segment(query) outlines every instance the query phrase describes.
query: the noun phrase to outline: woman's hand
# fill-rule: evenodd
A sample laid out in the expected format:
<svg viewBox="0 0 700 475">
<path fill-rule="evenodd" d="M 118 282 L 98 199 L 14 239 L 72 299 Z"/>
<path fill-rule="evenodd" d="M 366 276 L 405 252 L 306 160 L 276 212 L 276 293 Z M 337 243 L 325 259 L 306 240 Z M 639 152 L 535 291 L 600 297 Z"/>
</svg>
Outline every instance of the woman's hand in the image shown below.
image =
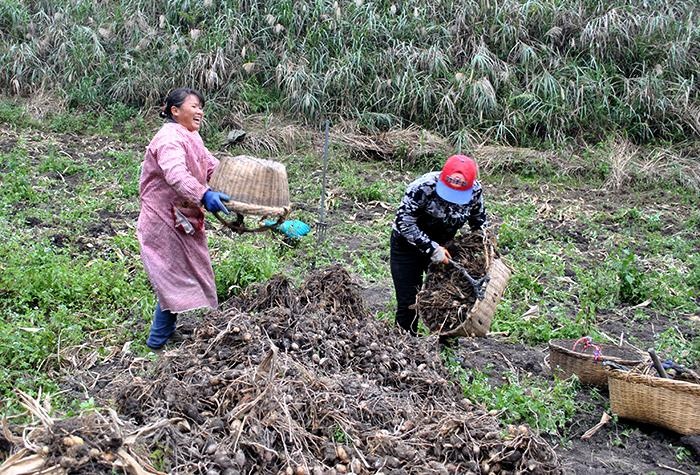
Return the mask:
<svg viewBox="0 0 700 475">
<path fill-rule="evenodd" d="M 206 210 L 213 213 L 219 212 L 223 212 L 225 214 L 229 214 L 229 211 L 223 203 L 225 201 L 229 201 L 230 197 L 226 194 L 210 190 L 209 190 L 203 195 L 202 202 Z"/>
<path fill-rule="evenodd" d="M 433 252 L 431 256 L 431 261 L 437 264 L 441 263 L 444 264 L 448 264 L 451 256 L 448 250 L 442 246 L 438 246 Z"/>
</svg>

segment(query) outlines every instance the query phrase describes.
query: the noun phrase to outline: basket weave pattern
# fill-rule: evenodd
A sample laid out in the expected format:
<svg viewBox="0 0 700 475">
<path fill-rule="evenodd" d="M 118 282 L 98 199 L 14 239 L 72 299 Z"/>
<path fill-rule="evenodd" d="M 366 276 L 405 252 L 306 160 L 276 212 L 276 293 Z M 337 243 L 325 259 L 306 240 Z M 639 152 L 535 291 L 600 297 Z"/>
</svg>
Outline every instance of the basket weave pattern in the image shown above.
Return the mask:
<svg viewBox="0 0 700 475">
<path fill-rule="evenodd" d="M 613 370 L 609 371 L 609 392 L 612 411 L 620 417 L 657 425 L 685 435 L 693 435 L 700 434 L 700 385 L 689 382 L 650 376 L 637 373 Z"/>
<path fill-rule="evenodd" d="M 490 329 L 493 315 L 505 289 L 512 272 L 510 269 L 500 258 L 492 260 L 491 264 L 487 271 L 490 279 L 486 288 L 483 300 L 477 300 L 460 325 L 452 330 L 442 334 L 446 336 L 475 336 L 484 337 Z"/>
<path fill-rule="evenodd" d="M 214 172 L 209 182 L 212 189 L 228 194 L 232 199 L 225 204 L 230 210 L 241 214 L 263 216 L 278 216 L 286 214 L 290 208 L 290 202 L 287 175 L 285 166 L 279 162 L 243 155 L 233 157 L 224 157 Z"/>
<path fill-rule="evenodd" d="M 572 350 L 575 340 L 550 340 L 549 345 L 549 364 L 555 374 L 564 380 L 575 373 L 583 384 L 605 387 L 608 385 L 608 371 L 602 364 L 603 360 L 611 361 L 626 366 L 633 367 L 644 362 L 644 358 L 633 350 L 627 350 L 618 346 L 602 344 L 596 345 L 600 348 L 603 359 L 596 361 L 593 354 Z"/>
</svg>

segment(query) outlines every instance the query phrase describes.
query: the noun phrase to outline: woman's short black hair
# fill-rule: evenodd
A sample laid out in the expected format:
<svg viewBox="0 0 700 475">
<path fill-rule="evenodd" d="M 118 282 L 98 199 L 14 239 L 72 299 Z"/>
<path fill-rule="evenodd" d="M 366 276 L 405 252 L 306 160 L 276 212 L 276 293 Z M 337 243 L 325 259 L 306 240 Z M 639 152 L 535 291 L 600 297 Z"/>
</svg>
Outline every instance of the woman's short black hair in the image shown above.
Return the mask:
<svg viewBox="0 0 700 475">
<path fill-rule="evenodd" d="M 165 100 L 165 104 L 163 109 L 160 113 L 161 117 L 173 120 L 172 111 L 172 106 L 181 107 L 184 102 L 189 95 L 195 95 L 199 100 L 202 107 L 205 105 L 205 100 L 202 94 L 198 91 L 194 89 L 186 87 L 182 87 L 170 91 Z"/>
</svg>

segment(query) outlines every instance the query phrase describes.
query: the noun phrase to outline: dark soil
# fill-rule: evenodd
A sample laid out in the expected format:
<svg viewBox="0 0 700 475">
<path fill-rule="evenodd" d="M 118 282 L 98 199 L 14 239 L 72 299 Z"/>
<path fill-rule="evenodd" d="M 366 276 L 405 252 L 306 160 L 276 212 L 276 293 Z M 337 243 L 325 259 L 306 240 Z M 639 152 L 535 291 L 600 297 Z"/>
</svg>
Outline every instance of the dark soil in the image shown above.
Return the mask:
<svg viewBox="0 0 700 475">
<path fill-rule="evenodd" d="M 583 386 L 578 395 L 586 410 L 578 413 L 565 429 L 565 439 L 554 436 L 545 437 L 555 448 L 565 472 L 578 475 L 588 474 L 687 473 L 694 474 L 700 472 L 700 453 L 694 452 L 692 445 L 698 438 L 688 438 L 661 428 L 631 421 L 611 421 L 588 440 L 581 440 L 581 436 L 600 421 L 603 411 L 611 415 L 607 389 Z M 496 337 L 483 338 L 461 338 L 455 353 L 463 358 L 465 367 L 478 369 L 488 374 L 490 384 L 497 386 L 503 383 L 505 376 L 514 371 L 521 376 L 533 375 L 547 377 L 553 377 L 548 362 L 548 350 L 546 346 L 531 347 Z M 686 447 L 691 454 L 682 461 L 678 461 L 676 451 L 677 447 Z"/>
</svg>

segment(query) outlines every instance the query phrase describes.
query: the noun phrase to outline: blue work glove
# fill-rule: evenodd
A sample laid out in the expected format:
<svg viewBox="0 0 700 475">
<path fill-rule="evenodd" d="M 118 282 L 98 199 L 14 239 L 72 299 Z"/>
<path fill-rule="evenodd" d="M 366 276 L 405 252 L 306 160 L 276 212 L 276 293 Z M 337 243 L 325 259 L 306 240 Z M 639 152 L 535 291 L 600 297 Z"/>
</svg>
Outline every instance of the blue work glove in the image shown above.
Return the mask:
<svg viewBox="0 0 700 475">
<path fill-rule="evenodd" d="M 265 225 L 270 227 L 275 230 L 280 232 L 289 238 L 298 239 L 309 233 L 311 229 L 309 225 L 299 220 L 287 220 L 277 225 L 275 220 L 266 220 Z"/>
<path fill-rule="evenodd" d="M 223 203 L 223 201 L 229 201 L 230 197 L 226 194 L 210 190 L 209 190 L 203 195 L 202 202 L 206 210 L 213 213 L 218 212 L 222 212 L 225 214 L 229 214 L 229 211 Z"/>
</svg>

